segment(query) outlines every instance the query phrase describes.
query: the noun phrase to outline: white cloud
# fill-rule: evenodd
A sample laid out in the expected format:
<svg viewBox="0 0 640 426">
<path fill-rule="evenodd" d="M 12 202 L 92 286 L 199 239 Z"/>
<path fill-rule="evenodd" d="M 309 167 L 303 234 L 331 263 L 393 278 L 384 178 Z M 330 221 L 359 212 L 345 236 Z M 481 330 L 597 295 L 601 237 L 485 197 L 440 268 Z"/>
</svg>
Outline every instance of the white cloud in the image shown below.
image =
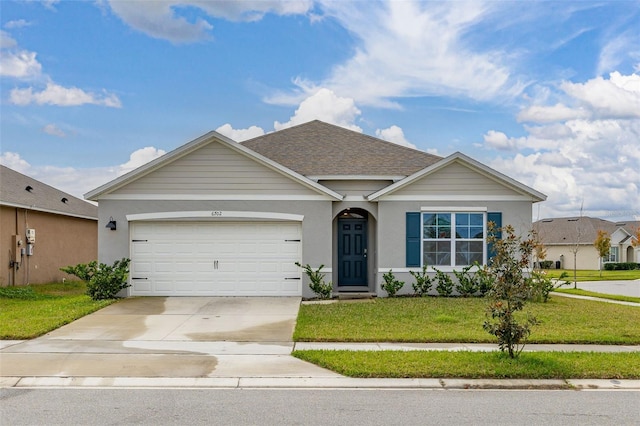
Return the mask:
<svg viewBox="0 0 640 426">
<path fill-rule="evenodd" d="M 221 134 L 237 142 L 241 142 L 256 137 L 264 135 L 265 131 L 261 127 L 255 126 L 255 125 L 245 129 L 235 129 L 228 123 L 217 128 L 216 131 Z"/>
<path fill-rule="evenodd" d="M 17 20 L 11 20 L 4 24 L 4 28 L 10 29 L 21 28 L 27 27 L 31 25 L 31 22 L 27 21 L 23 19 L 19 19 Z"/>
<path fill-rule="evenodd" d="M 36 58 L 36 53 L 23 50 L 18 50 L 16 51 L 2 51 L 0 58 L 0 76 L 5 77 L 9 77 L 23 79 L 33 78 L 41 75 L 42 67 Z M 2 44 L 4 45 L 6 39 L 3 38 Z"/>
<path fill-rule="evenodd" d="M 362 112 L 356 107 L 355 102 L 352 98 L 340 97 L 336 95 L 333 91 L 325 88 L 322 88 L 301 102 L 298 108 L 288 122 L 282 123 L 275 121 L 274 126 L 276 131 L 315 120 L 319 120 L 359 132 L 363 132 L 361 128 L 355 124 L 355 120 Z"/>
<path fill-rule="evenodd" d="M 5 152 L 0 155 L 0 164 L 1 164 L 18 172 L 26 175 L 31 166 L 28 162 L 21 158 L 19 154 L 11 152 Z"/>
<path fill-rule="evenodd" d="M 118 166 L 118 176 L 125 174 L 165 154 L 166 151 L 152 147 L 145 147 L 140 149 L 139 149 L 130 154 L 129 161 L 125 163 Z"/>
<path fill-rule="evenodd" d="M 208 22 L 201 18 L 190 21 L 178 13 L 186 8 L 196 8 L 213 18 L 222 18 L 233 21 L 258 21 L 267 13 L 272 13 L 280 15 L 303 14 L 310 10 L 313 4 L 311 0 L 299 1 L 219 1 L 197 0 L 157 0 L 153 2 L 110 0 L 109 4 L 113 12 L 128 25 L 135 29 L 155 38 L 168 40 L 174 43 L 188 43 L 208 39 L 213 26 Z"/>
<path fill-rule="evenodd" d="M 378 138 L 404 146 L 416 149 L 417 146 L 406 140 L 403 130 L 399 126 L 393 125 L 386 129 L 377 129 L 375 133 Z"/>
<path fill-rule="evenodd" d="M 45 166 L 35 166 L 30 164 L 17 153 L 5 152 L 0 155 L 0 164 L 60 190 L 82 199 L 84 194 L 120 176 L 165 154 L 164 150 L 146 146 L 131 153 L 129 159 L 126 163 L 114 166 L 87 168 Z"/>
<path fill-rule="evenodd" d="M 67 136 L 65 132 L 57 126 L 54 124 L 48 124 L 44 126 L 42 130 L 43 132 L 53 136 L 61 137 L 63 138 Z"/>
<path fill-rule="evenodd" d="M 11 37 L 8 33 L 2 30 L 0 30 L 0 49 L 6 49 L 11 48 L 17 46 L 17 44 L 16 40 Z"/>
<path fill-rule="evenodd" d="M 519 150 L 519 154 L 491 159 L 488 164 L 502 172 L 535 188 L 549 196 L 548 200 L 540 206 L 541 217 L 574 215 L 579 213 L 581 203 L 584 202 L 585 214 L 593 216 L 604 216 L 616 211 L 629 211 L 640 206 L 640 151 L 638 143 L 640 138 L 640 78 L 635 74 L 625 76 L 615 72 L 608 81 L 598 77 L 582 83 L 565 82 L 560 85 L 568 105 L 576 105 L 572 108 L 566 107 L 552 119 L 554 111 L 561 111 L 555 106 L 537 105 L 539 111 L 547 110 L 545 119 L 534 120 L 544 124 L 537 126 L 524 126 L 527 136 L 514 138 L 498 131 L 488 131 L 484 138 L 486 148 Z M 536 116 L 531 106 L 528 110 L 529 117 Z M 636 109 L 632 107 L 635 101 Z"/>
<path fill-rule="evenodd" d="M 540 105 L 533 105 L 522 110 L 517 117 L 519 121 L 540 123 L 559 122 L 574 119 L 640 118 L 640 74 L 622 75 L 618 72 L 612 72 L 608 79 L 597 77 L 582 83 L 575 83 L 564 80 L 559 86 L 561 92 L 553 95 L 564 99 L 565 103 L 558 103 L 552 106 Z M 543 90 L 544 98 L 539 101 L 545 102 L 551 96 L 548 92 Z"/>
<path fill-rule="evenodd" d="M 472 47 L 465 39 L 470 29 L 484 20 L 493 6 L 482 2 L 432 2 L 410 1 L 368 2 L 364 8 L 361 2 L 348 2 L 326 1 L 321 3 L 325 15 L 335 19 L 352 34 L 356 44 L 352 57 L 343 63 L 335 66 L 327 78 L 316 84 L 299 79 L 294 80 L 298 90 L 288 98 L 280 94 L 267 98 L 266 102 L 283 103 L 293 100 L 298 101 L 300 92 L 307 94 L 317 86 L 329 88 L 339 95 L 355 99 L 359 104 L 388 107 L 398 107 L 394 99 L 399 97 L 434 96 L 446 95 L 466 97 L 477 100 L 488 100 L 513 96 L 521 92 L 523 85 L 513 79 L 501 53 L 496 51 L 482 51 Z"/>
<path fill-rule="evenodd" d="M 483 137 L 485 145 L 490 148 L 501 150 L 514 150 L 518 148 L 518 144 L 516 139 L 512 138 L 508 138 L 506 134 L 498 131 L 490 130 Z"/>
<path fill-rule="evenodd" d="M 118 97 L 114 94 L 109 93 L 105 91 L 101 94 L 90 93 L 78 88 L 74 87 L 67 88 L 53 83 L 48 83 L 45 89 L 39 92 L 35 91 L 31 87 L 22 89 L 13 89 L 10 93 L 10 102 L 16 105 L 25 106 L 34 103 L 41 105 L 72 106 L 77 106 L 87 104 L 91 104 L 117 108 L 121 108 L 121 103 Z"/>
<path fill-rule="evenodd" d="M 637 57 L 640 53 L 640 46 L 638 46 L 638 41 L 637 36 L 632 35 L 630 32 L 625 32 L 613 38 L 606 43 L 601 50 L 598 62 L 597 71 L 597 75 L 603 75 L 614 70 L 624 61 L 629 58 Z"/>
</svg>

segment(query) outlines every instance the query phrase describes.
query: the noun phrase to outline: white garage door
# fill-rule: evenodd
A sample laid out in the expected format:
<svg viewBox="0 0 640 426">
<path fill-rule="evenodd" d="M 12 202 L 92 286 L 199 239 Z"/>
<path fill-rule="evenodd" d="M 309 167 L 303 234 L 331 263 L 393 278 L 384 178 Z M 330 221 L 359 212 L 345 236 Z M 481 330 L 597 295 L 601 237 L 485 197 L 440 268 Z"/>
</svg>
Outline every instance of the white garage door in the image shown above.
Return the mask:
<svg viewBox="0 0 640 426">
<path fill-rule="evenodd" d="M 131 264 L 130 271 L 131 295 L 190 296 L 302 296 L 301 271 L 294 263 L 301 260 L 301 224 L 292 222 L 131 222 Z"/>
</svg>

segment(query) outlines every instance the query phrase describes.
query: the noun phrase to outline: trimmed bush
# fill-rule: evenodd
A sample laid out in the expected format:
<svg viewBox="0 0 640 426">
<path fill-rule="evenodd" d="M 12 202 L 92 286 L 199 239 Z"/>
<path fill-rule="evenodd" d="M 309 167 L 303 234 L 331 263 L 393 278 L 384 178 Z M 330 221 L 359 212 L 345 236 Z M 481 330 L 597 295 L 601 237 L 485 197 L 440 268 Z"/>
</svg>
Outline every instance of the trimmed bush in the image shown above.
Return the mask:
<svg viewBox="0 0 640 426">
<path fill-rule="evenodd" d="M 397 280 L 390 269 L 387 273 L 383 274 L 383 278 L 384 282 L 381 285 L 382 289 L 387 292 L 389 297 L 395 297 L 398 291 L 406 284 L 402 281 Z"/>
<path fill-rule="evenodd" d="M 640 263 L 626 262 L 620 262 L 618 263 L 614 262 L 604 263 L 604 269 L 609 271 L 618 270 L 636 270 L 640 269 Z"/>
</svg>

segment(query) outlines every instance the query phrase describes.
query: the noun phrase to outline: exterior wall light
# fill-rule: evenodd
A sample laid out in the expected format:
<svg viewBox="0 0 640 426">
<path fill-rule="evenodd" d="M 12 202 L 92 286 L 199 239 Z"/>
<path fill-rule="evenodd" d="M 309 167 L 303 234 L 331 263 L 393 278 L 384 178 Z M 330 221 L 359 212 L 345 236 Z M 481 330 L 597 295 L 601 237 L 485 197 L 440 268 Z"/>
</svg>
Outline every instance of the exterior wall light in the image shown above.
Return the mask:
<svg viewBox="0 0 640 426">
<path fill-rule="evenodd" d="M 110 229 L 111 231 L 115 231 L 116 229 L 116 221 L 112 218 L 114 217 L 110 217 L 110 219 L 106 226 L 106 228 Z"/>
</svg>

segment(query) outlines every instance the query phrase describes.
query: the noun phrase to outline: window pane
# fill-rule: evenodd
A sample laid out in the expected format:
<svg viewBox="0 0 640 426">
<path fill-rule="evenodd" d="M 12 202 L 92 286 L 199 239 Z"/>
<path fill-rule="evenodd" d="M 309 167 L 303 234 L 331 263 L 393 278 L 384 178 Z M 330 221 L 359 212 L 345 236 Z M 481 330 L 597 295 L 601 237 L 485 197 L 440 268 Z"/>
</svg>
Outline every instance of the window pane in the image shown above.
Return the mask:
<svg viewBox="0 0 640 426">
<path fill-rule="evenodd" d="M 423 247 L 424 251 L 423 256 L 423 260 L 425 265 L 451 265 L 451 257 L 450 253 L 451 247 L 451 243 L 448 241 L 425 241 Z"/>
<path fill-rule="evenodd" d="M 462 266 L 471 265 L 475 262 L 482 263 L 483 259 L 483 243 L 479 241 L 459 241 L 456 245 L 456 265 Z"/>
<path fill-rule="evenodd" d="M 484 238 L 483 232 L 483 228 L 481 227 L 474 227 L 470 228 L 469 238 L 482 239 Z"/>
<path fill-rule="evenodd" d="M 457 213 L 456 216 L 456 225 L 469 225 L 469 214 L 463 213 Z"/>
<path fill-rule="evenodd" d="M 484 214 L 480 213 L 473 213 L 475 214 L 470 214 L 470 219 L 469 224 L 472 226 L 478 226 L 482 227 L 483 225 L 484 218 Z"/>
<path fill-rule="evenodd" d="M 469 237 L 469 229 L 467 226 L 463 226 L 456 224 L 456 238 L 468 239 Z"/>
<path fill-rule="evenodd" d="M 451 238 L 451 214 L 447 213 L 423 213 L 423 238 L 428 239 L 446 239 Z"/>
</svg>

